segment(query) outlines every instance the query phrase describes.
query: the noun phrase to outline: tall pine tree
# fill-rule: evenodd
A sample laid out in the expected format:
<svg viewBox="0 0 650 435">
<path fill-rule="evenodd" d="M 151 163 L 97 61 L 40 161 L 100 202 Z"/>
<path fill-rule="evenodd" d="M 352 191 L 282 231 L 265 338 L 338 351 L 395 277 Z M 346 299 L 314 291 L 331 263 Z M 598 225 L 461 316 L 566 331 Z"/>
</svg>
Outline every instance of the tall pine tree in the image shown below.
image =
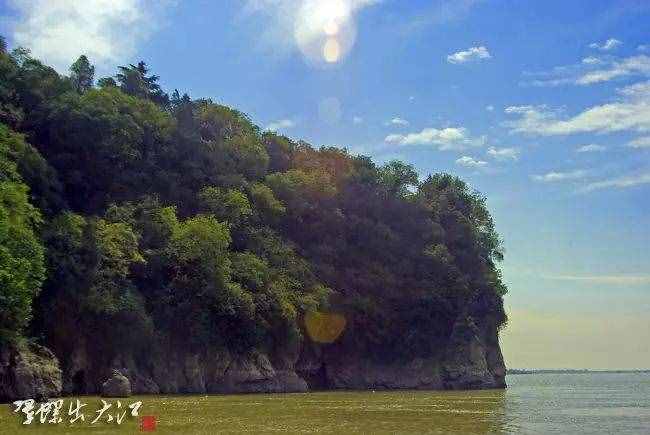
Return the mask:
<svg viewBox="0 0 650 435">
<path fill-rule="evenodd" d="M 81 94 L 93 87 L 95 67 L 91 65 L 88 59 L 85 55 L 81 55 L 70 67 L 70 71 L 71 73 L 70 78 L 75 89 Z"/>
</svg>

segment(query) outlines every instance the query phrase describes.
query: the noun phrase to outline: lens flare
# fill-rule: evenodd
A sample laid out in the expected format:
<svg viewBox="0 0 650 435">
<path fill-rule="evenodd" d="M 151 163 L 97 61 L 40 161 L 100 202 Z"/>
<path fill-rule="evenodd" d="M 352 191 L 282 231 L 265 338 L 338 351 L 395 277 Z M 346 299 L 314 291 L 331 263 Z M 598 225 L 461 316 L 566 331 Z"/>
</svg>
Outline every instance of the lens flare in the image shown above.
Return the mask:
<svg viewBox="0 0 650 435">
<path fill-rule="evenodd" d="M 308 63 L 317 66 L 322 66 L 334 64 L 340 61 L 349 53 L 353 46 L 356 38 L 356 29 L 354 21 L 353 0 L 305 0 L 297 15 L 294 30 L 294 37 L 298 46 Z"/>
<path fill-rule="evenodd" d="M 333 63 L 338 61 L 340 57 L 340 47 L 338 41 L 334 38 L 329 38 L 326 42 L 323 48 L 323 56 L 326 62 Z"/>
<path fill-rule="evenodd" d="M 305 319 L 305 323 L 307 334 L 311 340 L 317 343 L 332 343 L 336 341 L 345 329 L 347 321 L 343 315 L 334 313 L 314 312 L 306 313 Z"/>
</svg>

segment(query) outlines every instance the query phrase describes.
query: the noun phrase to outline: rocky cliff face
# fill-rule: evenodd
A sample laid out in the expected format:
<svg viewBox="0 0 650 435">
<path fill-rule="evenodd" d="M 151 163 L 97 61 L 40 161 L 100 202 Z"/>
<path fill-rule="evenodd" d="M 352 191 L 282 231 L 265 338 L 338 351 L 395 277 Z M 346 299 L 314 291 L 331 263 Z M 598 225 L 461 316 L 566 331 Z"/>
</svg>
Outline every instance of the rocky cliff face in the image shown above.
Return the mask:
<svg viewBox="0 0 650 435">
<path fill-rule="evenodd" d="M 132 394 L 301 392 L 324 389 L 476 389 L 505 387 L 505 368 L 498 342 L 498 331 L 478 326 L 469 316 L 456 321 L 448 345 L 435 357 L 413 359 L 405 362 L 388 364 L 378 363 L 336 348 L 312 345 L 305 346 L 301 349 L 284 349 L 280 356 L 255 353 L 245 356 L 238 356 L 225 352 L 179 353 L 170 349 L 153 351 L 147 358 L 137 361 L 132 355 L 119 355 L 107 364 L 98 364 L 88 357 L 84 346 L 80 346 L 63 360 L 63 376 L 55 356 L 43 347 L 35 346 L 22 350 L 3 350 L 0 354 L 0 397 L 5 400 L 29 397 L 49 397 L 61 394 L 97 394 L 102 392 L 102 385 L 117 371 L 129 379 Z"/>
<path fill-rule="evenodd" d="M 10 401 L 23 398 L 43 398 L 60 396 L 62 388 L 62 373 L 59 367 L 59 362 L 53 353 L 45 347 L 32 344 L 29 345 L 9 346 L 0 348 L 0 401 Z"/>
<path fill-rule="evenodd" d="M 308 391 L 307 383 L 295 373 L 294 367 L 299 352 L 285 349 L 282 357 L 272 356 L 257 352 L 244 356 L 232 354 L 226 351 L 209 351 L 198 353 L 180 352 L 171 348 L 153 350 L 144 358 L 137 360 L 131 355 L 118 355 L 105 365 L 92 362 L 84 348 L 80 347 L 68 358 L 63 361 L 64 371 L 63 394 L 95 394 L 102 390 L 102 385 L 112 374 L 115 370 L 127 377 L 133 394 L 216 393 L 298 392 Z"/>
<path fill-rule="evenodd" d="M 387 364 L 374 362 L 352 354 L 324 349 L 319 352 L 312 350 L 303 353 L 296 366 L 298 373 L 307 380 L 311 389 L 424 389 L 424 390 L 505 388 L 505 367 L 498 341 L 498 332 L 494 330 L 481 330 L 470 317 L 457 320 L 447 347 L 441 350 L 438 356 L 427 358 L 416 358 L 406 362 Z"/>
</svg>

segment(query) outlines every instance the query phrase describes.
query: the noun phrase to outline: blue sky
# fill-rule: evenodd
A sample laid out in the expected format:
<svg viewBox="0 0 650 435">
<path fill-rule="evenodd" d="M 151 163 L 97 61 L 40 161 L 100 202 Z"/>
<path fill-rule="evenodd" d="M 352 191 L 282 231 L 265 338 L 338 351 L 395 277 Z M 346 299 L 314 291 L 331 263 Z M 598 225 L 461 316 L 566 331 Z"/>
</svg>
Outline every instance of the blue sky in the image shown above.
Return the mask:
<svg viewBox="0 0 650 435">
<path fill-rule="evenodd" d="M 642 0 L 598 1 L 433 0 L 425 1 L 371 0 L 317 0 L 163 1 L 154 3 L 138 0 L 30 1 L 0 0 L 0 32 L 8 37 L 10 45 L 24 45 L 63 73 L 78 54 L 85 53 L 97 64 L 99 75 L 112 75 L 117 65 L 145 59 L 166 88 L 187 91 L 193 97 L 208 97 L 246 112 L 257 124 L 316 145 L 337 145 L 371 156 L 380 163 L 397 157 L 415 165 L 421 175 L 441 171 L 456 173 L 486 195 L 507 251 L 503 272 L 510 291 L 505 300 L 511 321 L 502 338 L 505 357 L 512 367 L 564 367 L 627 368 L 650 367 L 650 3 Z"/>
</svg>

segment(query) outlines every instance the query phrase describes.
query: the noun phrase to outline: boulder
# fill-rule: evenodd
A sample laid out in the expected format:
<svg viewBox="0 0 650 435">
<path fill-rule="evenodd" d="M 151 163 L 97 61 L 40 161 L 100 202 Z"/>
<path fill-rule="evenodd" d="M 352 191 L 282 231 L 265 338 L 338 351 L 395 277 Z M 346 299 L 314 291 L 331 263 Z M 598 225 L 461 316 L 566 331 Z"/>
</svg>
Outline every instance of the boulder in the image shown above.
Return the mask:
<svg viewBox="0 0 650 435">
<path fill-rule="evenodd" d="M 60 396 L 62 387 L 62 373 L 60 369 L 58 360 L 52 352 L 45 347 L 35 344 L 23 344 L 19 345 L 8 345 L 0 348 L 0 401 L 9 401 L 32 398 L 42 400 L 47 398 Z"/>
<path fill-rule="evenodd" d="M 131 394 L 131 385 L 129 379 L 117 370 L 113 370 L 111 376 L 102 384 L 102 388 L 101 395 L 104 397 L 129 397 Z"/>
<path fill-rule="evenodd" d="M 222 393 L 257 393 L 282 392 L 281 388 L 274 369 L 268 358 L 265 354 L 257 353 L 252 354 L 235 358 L 226 371 L 220 385 L 216 391 Z"/>
</svg>

